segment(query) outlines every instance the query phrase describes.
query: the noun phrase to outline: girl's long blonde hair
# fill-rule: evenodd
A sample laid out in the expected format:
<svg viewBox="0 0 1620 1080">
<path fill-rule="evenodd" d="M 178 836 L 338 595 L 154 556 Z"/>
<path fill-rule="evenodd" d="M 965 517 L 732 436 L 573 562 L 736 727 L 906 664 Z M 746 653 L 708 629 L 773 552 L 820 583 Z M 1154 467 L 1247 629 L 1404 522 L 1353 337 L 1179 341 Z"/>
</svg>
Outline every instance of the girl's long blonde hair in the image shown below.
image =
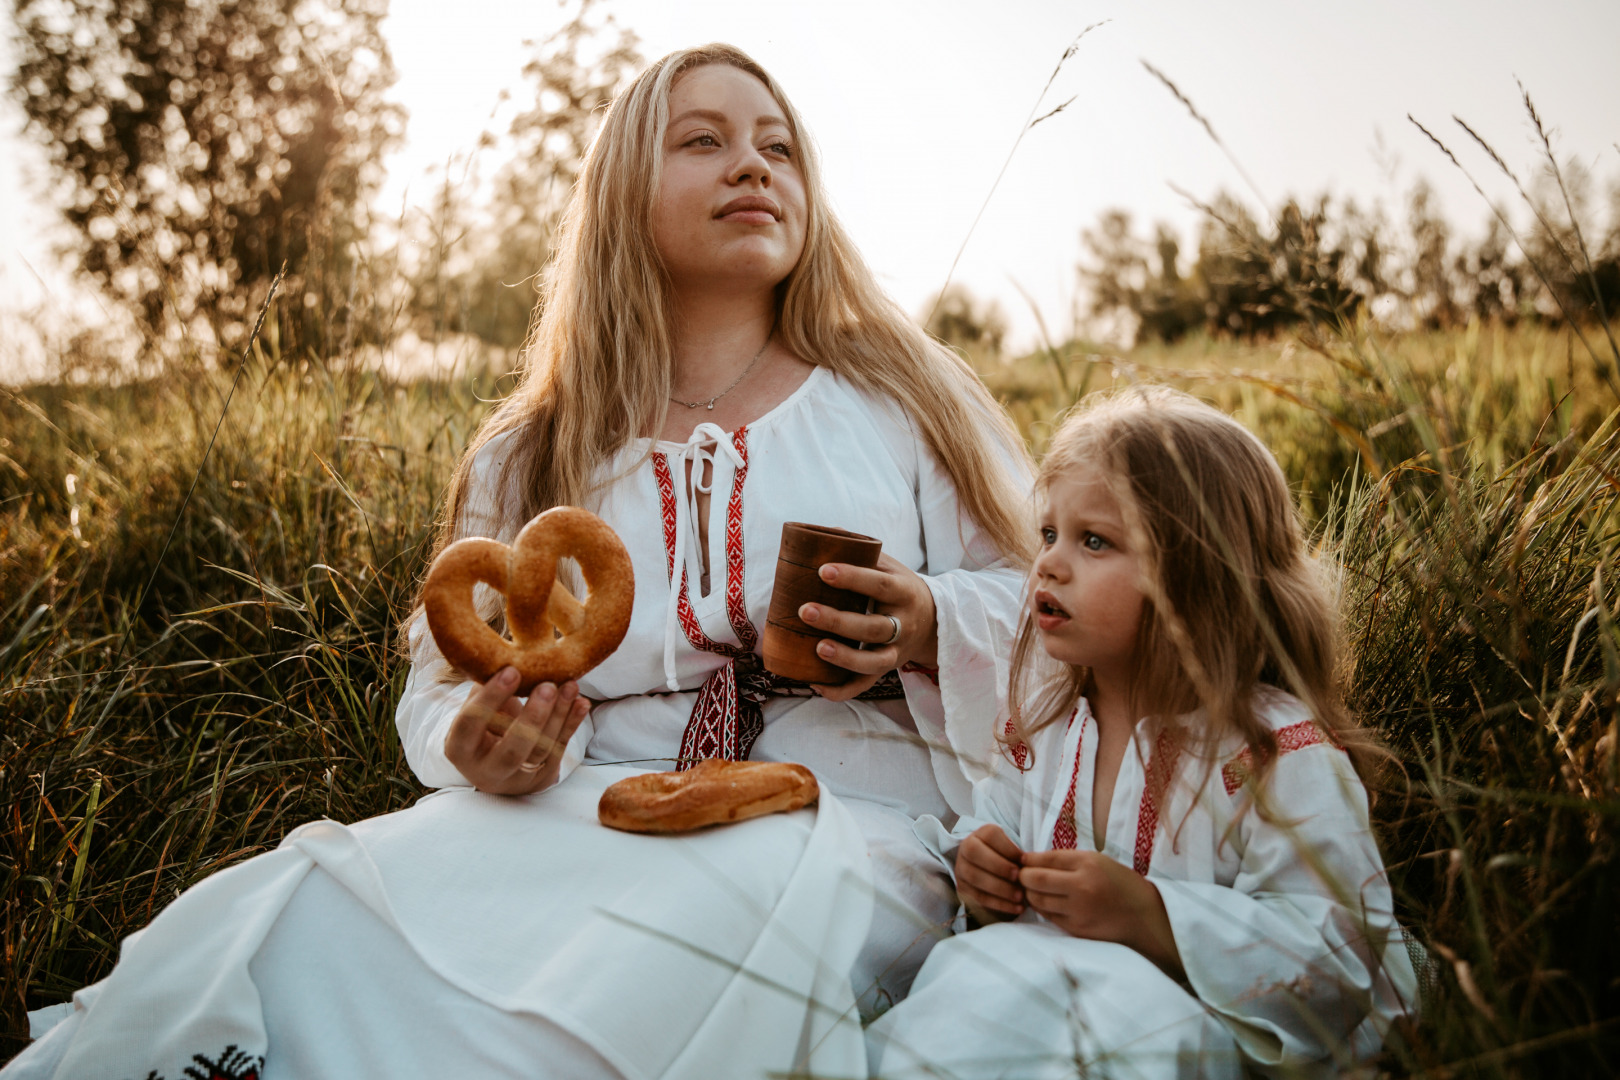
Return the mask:
<svg viewBox="0 0 1620 1080">
<path fill-rule="evenodd" d="M 1377 747 L 1346 709 L 1340 679 L 1336 610 L 1324 567 L 1309 556 L 1285 477 L 1267 448 L 1236 421 L 1185 393 L 1156 386 L 1091 397 L 1066 418 L 1054 436 L 1037 475 L 1037 492 L 1045 493 L 1058 475 L 1085 469 L 1107 482 L 1123 510 L 1127 548 L 1138 555 L 1146 603 L 1137 636 L 1131 702 L 1135 716 L 1153 718 L 1213 768 L 1219 743 L 1239 734 L 1251 752 L 1253 780 L 1263 783 L 1277 755 L 1277 740 L 1254 706 L 1262 683 L 1285 689 L 1306 704 L 1322 733 L 1349 751 L 1358 773 L 1367 779 Z M 1002 736 L 1004 744 L 1027 743 L 1029 734 L 1070 714 L 1089 681 L 1088 669 L 1065 664 L 1056 672 L 1041 648 L 1027 600 L 1011 662 L 1011 726 Z M 1178 719 L 1201 708 L 1206 722 L 1188 731 Z"/>
<path fill-rule="evenodd" d="M 582 503 L 595 486 L 612 481 L 601 468 L 632 440 L 662 429 L 673 379 L 670 285 L 652 238 L 652 216 L 659 186 L 670 89 L 683 73 L 710 64 L 732 65 L 762 81 L 787 118 L 807 190 L 807 234 L 800 261 L 777 289 L 777 333 L 792 353 L 899 403 L 953 481 L 964 507 L 1004 555 L 1026 565 L 1032 548 L 1026 496 L 1006 462 L 1028 460 L 1022 441 L 966 362 L 929 338 L 886 297 L 827 205 L 816 154 L 798 115 L 771 76 L 747 55 L 730 45 L 716 44 L 671 53 L 654 63 L 614 100 L 588 153 L 558 231 L 554 257 L 542 279 L 538 321 L 529 338 L 515 391 L 490 413 L 470 442 L 451 480 L 433 554 L 454 538 L 468 495 L 474 456 L 493 437 L 512 433 L 495 494 L 500 521 L 512 527 L 553 506 Z"/>
</svg>

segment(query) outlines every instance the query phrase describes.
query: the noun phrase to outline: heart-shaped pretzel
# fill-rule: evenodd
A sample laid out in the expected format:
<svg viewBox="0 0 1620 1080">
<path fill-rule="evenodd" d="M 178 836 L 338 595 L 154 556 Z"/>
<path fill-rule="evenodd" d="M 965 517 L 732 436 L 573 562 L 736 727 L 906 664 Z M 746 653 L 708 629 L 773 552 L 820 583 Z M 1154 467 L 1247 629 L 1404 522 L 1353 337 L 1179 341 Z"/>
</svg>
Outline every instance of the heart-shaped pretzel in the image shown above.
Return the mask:
<svg viewBox="0 0 1620 1080">
<path fill-rule="evenodd" d="M 628 629 L 634 594 L 634 577 L 629 555 L 616 533 L 596 515 L 577 507 L 554 507 L 525 524 L 511 547 L 489 538 L 465 538 L 447 546 L 431 566 L 422 594 L 429 627 L 442 653 L 451 664 L 479 682 L 486 682 L 509 664 L 520 672 L 516 694 L 526 694 L 539 682 L 561 683 L 581 677 L 613 653 Z M 513 639 L 507 641 L 476 614 L 472 589 L 478 581 L 489 585 L 506 596 L 506 620 Z M 556 565 L 560 557 L 573 557 L 581 568 L 589 594 L 582 606 L 556 578 Z"/>
</svg>

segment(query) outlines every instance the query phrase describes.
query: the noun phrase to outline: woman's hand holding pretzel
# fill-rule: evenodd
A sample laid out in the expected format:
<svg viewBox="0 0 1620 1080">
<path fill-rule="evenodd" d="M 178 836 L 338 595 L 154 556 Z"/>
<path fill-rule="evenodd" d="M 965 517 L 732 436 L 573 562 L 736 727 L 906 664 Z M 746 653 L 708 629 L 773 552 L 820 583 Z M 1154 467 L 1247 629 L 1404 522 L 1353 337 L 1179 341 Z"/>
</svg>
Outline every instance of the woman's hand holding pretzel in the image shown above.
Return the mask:
<svg viewBox="0 0 1620 1080">
<path fill-rule="evenodd" d="M 822 604 L 808 603 L 800 607 L 799 617 L 808 625 L 867 645 L 860 650 L 830 639 L 820 642 L 817 653 L 827 661 L 855 672 L 857 677 L 840 686 L 817 686 L 817 691 L 830 700 L 850 700 L 872 686 L 882 674 L 910 662 L 935 667 L 938 643 L 935 604 L 925 579 L 885 552 L 872 570 L 841 563 L 827 563 L 819 569 L 821 580 L 836 587 L 873 598 L 874 613 L 844 612 Z"/>
<path fill-rule="evenodd" d="M 486 683 L 475 686 L 453 720 L 444 745 L 448 760 L 480 791 L 509 795 L 525 795 L 546 789 L 557 781 L 564 749 L 589 711 L 589 700 L 579 695 L 577 683 L 567 682 L 560 687 L 548 682 L 535 687 L 525 702 L 513 694 L 519 679 L 517 669 L 507 666 Z"/>
</svg>

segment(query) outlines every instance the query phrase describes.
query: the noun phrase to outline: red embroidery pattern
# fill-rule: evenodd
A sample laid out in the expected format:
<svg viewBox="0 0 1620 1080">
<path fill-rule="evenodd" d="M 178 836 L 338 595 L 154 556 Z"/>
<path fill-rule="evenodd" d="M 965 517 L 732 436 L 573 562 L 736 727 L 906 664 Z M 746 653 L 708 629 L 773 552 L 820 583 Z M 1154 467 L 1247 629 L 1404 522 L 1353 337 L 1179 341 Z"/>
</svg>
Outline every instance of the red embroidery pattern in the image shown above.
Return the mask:
<svg viewBox="0 0 1620 1080">
<path fill-rule="evenodd" d="M 1166 801 L 1170 781 L 1174 777 L 1179 757 L 1180 745 L 1170 732 L 1166 731 L 1158 735 L 1151 760 L 1147 766 L 1143 793 L 1139 811 L 1137 836 L 1132 864 L 1137 873 L 1145 876 L 1149 868 L 1155 843 L 1162 801 Z"/>
<path fill-rule="evenodd" d="M 1307 720 L 1279 729 L 1275 733 L 1279 755 L 1310 746 L 1326 742 L 1337 745 L 1312 722 Z M 1253 754 L 1248 747 L 1222 766 L 1221 775 L 1226 792 L 1230 797 L 1247 782 L 1253 771 Z"/>
<path fill-rule="evenodd" d="M 751 652 L 758 639 L 746 609 L 744 551 L 742 534 L 743 484 L 747 471 L 746 426 L 734 433 L 733 440 L 742 462 L 737 468 L 728 505 L 726 548 L 727 552 L 726 585 L 728 618 L 741 647 L 712 640 L 707 636 L 691 605 L 687 569 L 681 567 L 677 611 L 685 635 L 694 648 L 735 657 Z M 666 554 L 666 570 L 673 588 L 677 519 L 673 476 L 666 455 L 656 455 L 652 458 L 660 496 Z"/>
<path fill-rule="evenodd" d="M 915 673 L 923 675 L 936 687 L 940 687 L 940 676 L 938 667 L 929 667 L 909 660 L 900 670 L 907 673 Z"/>
<path fill-rule="evenodd" d="M 1082 733 L 1076 745 L 1074 765 L 1066 798 L 1053 829 L 1052 838 L 1052 849 L 1072 850 L 1076 848 L 1078 835 L 1075 811 L 1075 800 L 1078 776 L 1083 758 L 1083 726 Z M 1077 707 L 1068 722 L 1071 727 L 1078 713 Z"/>
<path fill-rule="evenodd" d="M 727 656 L 731 661 L 713 673 L 701 687 L 682 737 L 677 770 L 684 770 L 706 758 L 746 760 L 763 727 L 763 717 L 757 701 L 743 700 L 738 689 L 737 660 L 750 657 L 758 636 L 746 610 L 744 548 L 742 528 L 743 488 L 748 462 L 745 425 L 733 434 L 733 445 L 741 459 L 733 478 L 727 511 L 726 536 L 726 592 L 728 620 L 740 644 L 716 642 L 706 634 L 691 604 L 687 568 L 680 568 L 676 614 L 689 643 L 697 649 Z M 666 554 L 666 571 L 674 589 L 677 516 L 673 478 L 667 455 L 653 455 L 654 470 L 660 498 Z"/>
<path fill-rule="evenodd" d="M 740 462 L 736 469 L 728 507 L 726 543 L 727 559 L 727 602 L 728 616 L 743 650 L 751 652 L 757 641 L 757 633 L 748 616 L 744 586 L 745 576 L 745 549 L 742 529 L 743 509 L 742 499 L 744 482 L 748 469 L 748 456 L 745 425 L 734 433 L 733 444 L 739 456 Z"/>
<path fill-rule="evenodd" d="M 1004 725 L 1004 736 L 1009 742 L 1008 748 L 1011 754 L 1013 762 L 1020 772 L 1028 771 L 1029 766 L 1029 751 L 1027 745 L 1021 741 L 1011 741 L 1016 734 L 1016 728 L 1010 716 Z"/>
<path fill-rule="evenodd" d="M 183 1075 L 189 1080 L 258 1080 L 263 1068 L 265 1058 L 261 1055 L 255 1056 L 239 1050 L 236 1044 L 228 1045 L 217 1059 L 212 1059 L 200 1054 L 193 1055 L 191 1060 L 202 1069 L 192 1066 L 183 1067 Z M 164 1080 L 163 1076 L 153 1070 L 148 1073 L 146 1080 Z"/>
<path fill-rule="evenodd" d="M 653 462 L 656 482 L 659 492 L 664 541 L 666 550 L 666 573 L 672 584 L 674 579 L 674 562 L 676 542 L 677 514 L 672 475 L 666 455 L 653 455 Z"/>
<path fill-rule="evenodd" d="M 700 687 L 689 720 L 683 732 L 676 769 L 682 772 L 704 759 L 746 760 L 763 726 L 763 716 L 756 704 L 751 710 L 745 706 L 739 696 L 736 675 L 736 662 L 732 661 L 717 669 Z M 749 713 L 758 714 L 757 721 Z"/>
</svg>

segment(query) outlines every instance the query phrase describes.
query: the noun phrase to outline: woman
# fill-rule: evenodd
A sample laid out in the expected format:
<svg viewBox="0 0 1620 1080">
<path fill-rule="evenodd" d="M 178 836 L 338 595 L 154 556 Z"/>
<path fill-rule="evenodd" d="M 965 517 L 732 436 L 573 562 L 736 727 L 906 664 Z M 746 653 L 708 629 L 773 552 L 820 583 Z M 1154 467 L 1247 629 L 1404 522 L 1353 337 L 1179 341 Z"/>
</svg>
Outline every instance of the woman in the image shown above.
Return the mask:
<svg viewBox="0 0 1620 1080">
<path fill-rule="evenodd" d="M 768 74 L 735 48 L 712 46 L 672 54 L 650 67 L 614 104 L 586 161 L 563 226 L 522 382 L 474 438 L 452 482 L 441 544 L 464 534 L 510 539 L 534 513 L 564 503 L 592 508 L 620 533 L 635 565 L 636 597 L 629 633 L 617 653 L 574 686 L 540 687 L 523 703 L 498 677 L 479 687 L 450 672 L 418 617 L 409 630 L 413 666 L 397 715 L 411 765 L 425 784 L 445 789 L 406 811 L 346 828 L 325 822 L 294 832 L 282 849 L 202 883 L 129 944 L 115 974 L 79 995 L 73 1019 L 24 1056 L 61 1061 L 62 1076 L 161 1074 L 233 1042 L 240 1072 L 266 1052 L 261 1074 L 544 1071 L 569 1076 L 761 1075 L 771 1069 L 857 1074 L 865 1065 L 852 994 L 868 1015 L 901 994 L 956 905 L 947 872 L 912 835 L 918 814 L 955 819 L 989 756 L 1028 544 L 1026 458 L 1015 434 L 967 367 L 925 338 L 880 292 L 826 205 L 803 126 Z M 633 772 L 711 756 L 803 762 L 830 795 L 814 810 L 671 840 L 612 833 L 594 823 L 595 801 L 605 784 Z M 769 677 L 756 662 L 783 522 L 834 524 L 881 538 L 886 553 L 875 571 L 832 565 L 824 578 L 874 599 L 872 615 L 805 606 L 800 617 L 866 647 L 827 642 L 822 655 L 859 676 L 844 686 L 810 688 Z M 199 1011 L 176 964 L 206 940 L 211 1007 Z M 487 730 L 495 711 L 518 718 L 499 739 Z M 160 1020 L 177 1012 L 209 1015 L 204 1023 Z"/>
</svg>

